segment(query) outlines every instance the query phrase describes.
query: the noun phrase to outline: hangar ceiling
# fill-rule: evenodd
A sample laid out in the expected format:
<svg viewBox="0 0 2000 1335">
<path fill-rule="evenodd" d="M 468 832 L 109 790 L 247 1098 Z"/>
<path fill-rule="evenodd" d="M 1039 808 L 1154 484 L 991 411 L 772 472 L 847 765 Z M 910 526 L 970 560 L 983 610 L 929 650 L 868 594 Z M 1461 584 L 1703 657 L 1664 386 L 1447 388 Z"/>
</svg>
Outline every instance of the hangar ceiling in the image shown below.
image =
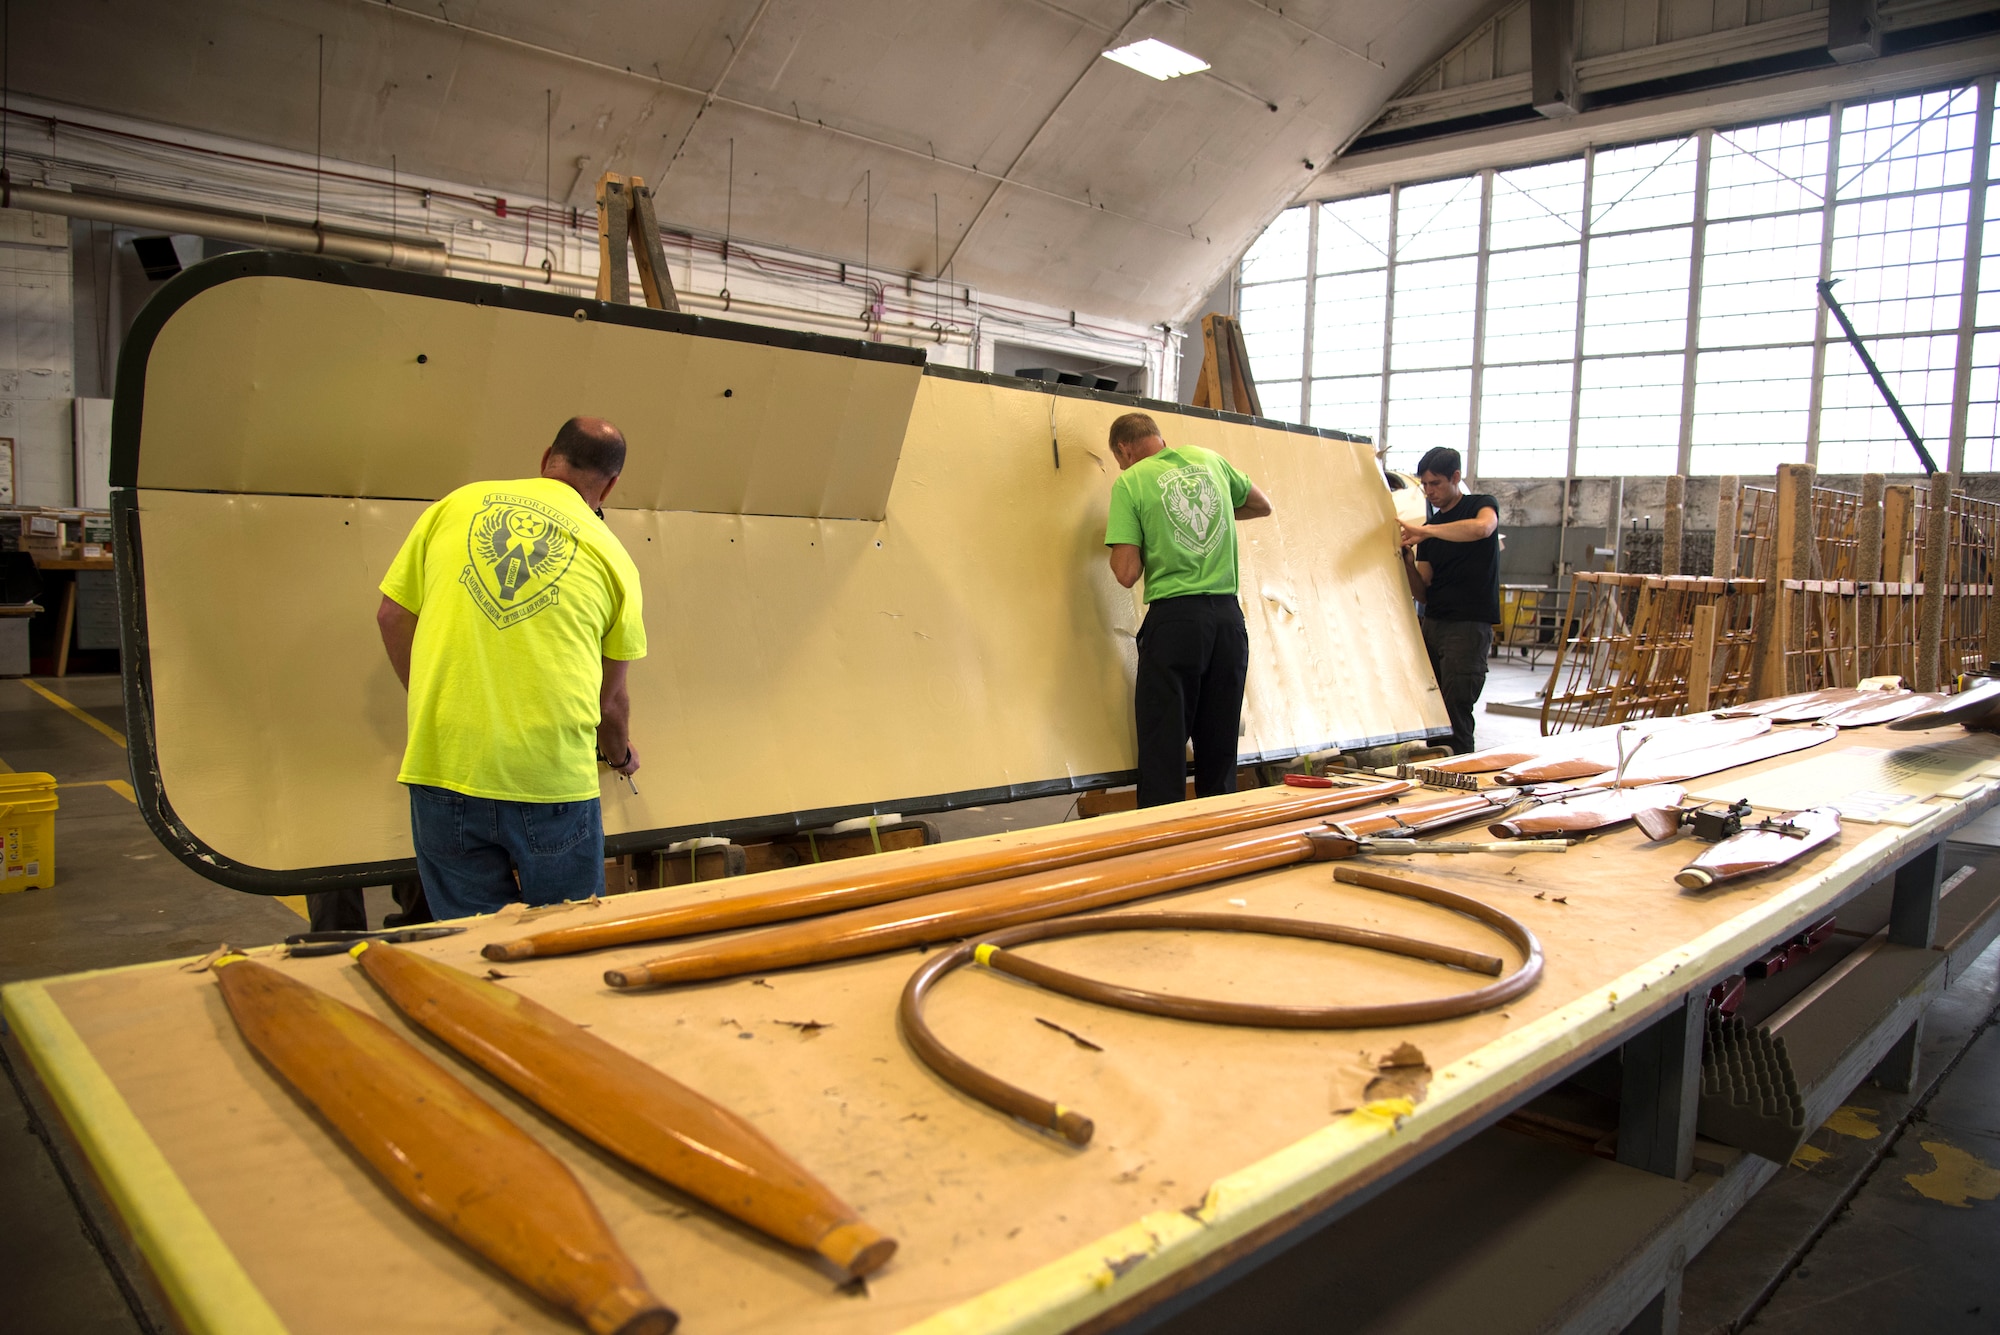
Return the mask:
<svg viewBox="0 0 2000 1335">
<path fill-rule="evenodd" d="M 1408 80 L 1496 7 L 1486 0 L 931 0 L 604 0 L 552 6 L 530 0 L 75 0 L 16 8 L 11 66 L 16 90 L 55 101 L 299 151 L 354 162 L 463 182 L 514 199 L 588 207 L 596 175 L 609 168 L 642 175 L 659 188 L 662 222 L 927 275 L 942 267 L 955 281 L 1044 303 L 1148 323 L 1185 319 L 1264 227 Z M 1104 48 L 1154 36 L 1209 60 L 1212 72 L 1161 82 L 1099 57 Z"/>
</svg>

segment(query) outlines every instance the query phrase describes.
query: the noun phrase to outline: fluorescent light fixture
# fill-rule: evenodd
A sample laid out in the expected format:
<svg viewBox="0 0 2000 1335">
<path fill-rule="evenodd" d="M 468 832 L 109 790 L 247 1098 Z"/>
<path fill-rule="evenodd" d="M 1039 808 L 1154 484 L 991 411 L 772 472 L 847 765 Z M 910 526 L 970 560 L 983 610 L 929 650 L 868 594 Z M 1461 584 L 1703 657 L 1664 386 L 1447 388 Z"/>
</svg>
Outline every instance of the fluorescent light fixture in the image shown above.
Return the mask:
<svg viewBox="0 0 2000 1335">
<path fill-rule="evenodd" d="M 1105 57 L 1161 81 L 1208 70 L 1211 66 L 1201 59 L 1157 39 L 1147 39 L 1103 52 Z"/>
</svg>

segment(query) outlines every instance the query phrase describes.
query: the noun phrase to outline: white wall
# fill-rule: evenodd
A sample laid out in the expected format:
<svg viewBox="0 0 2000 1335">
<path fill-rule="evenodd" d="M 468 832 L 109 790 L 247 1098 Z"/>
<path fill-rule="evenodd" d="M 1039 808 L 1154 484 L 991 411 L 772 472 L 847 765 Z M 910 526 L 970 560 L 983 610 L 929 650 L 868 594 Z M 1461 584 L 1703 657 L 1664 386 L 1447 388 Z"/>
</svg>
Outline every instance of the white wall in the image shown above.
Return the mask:
<svg viewBox="0 0 2000 1335">
<path fill-rule="evenodd" d="M 52 215 L 0 209 L 0 435 L 15 438 L 17 504 L 63 506 L 74 503 L 70 405 L 74 392 L 73 357 L 73 318 L 68 220 Z"/>
</svg>

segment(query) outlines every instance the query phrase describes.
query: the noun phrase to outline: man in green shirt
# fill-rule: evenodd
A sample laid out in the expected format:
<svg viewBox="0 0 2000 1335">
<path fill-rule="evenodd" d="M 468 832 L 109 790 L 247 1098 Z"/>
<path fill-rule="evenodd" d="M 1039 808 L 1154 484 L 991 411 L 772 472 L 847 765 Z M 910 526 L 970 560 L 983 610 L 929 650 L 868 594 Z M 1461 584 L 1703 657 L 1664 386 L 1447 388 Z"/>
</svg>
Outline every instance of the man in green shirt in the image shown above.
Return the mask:
<svg viewBox="0 0 2000 1335">
<path fill-rule="evenodd" d="M 1219 454 L 1195 446 L 1168 448 L 1151 416 L 1130 412 L 1112 423 L 1108 444 L 1122 472 L 1113 484 L 1105 541 L 1113 574 L 1128 589 L 1144 575 L 1148 609 L 1139 633 L 1135 709 L 1138 750 L 1138 805 L 1151 806 L 1184 800 L 1187 742 L 1193 741 L 1197 797 L 1234 792 L 1241 709 L 1248 658 L 1247 632 L 1238 598 L 1236 522 L 1268 516 L 1273 508 L 1263 492 Z"/>
<path fill-rule="evenodd" d="M 601 419 L 575 418 L 565 424 L 543 456 L 538 477 L 463 486 L 429 507 L 414 526 L 382 583 L 377 622 L 392 666 L 409 692 L 407 746 L 398 779 L 410 788 L 413 840 L 426 898 L 438 919 L 494 911 L 516 898 L 535 905 L 588 897 L 601 891 L 603 846 L 597 758 L 628 777 L 640 766 L 629 736 L 628 664 L 646 653 L 639 575 L 600 513 L 623 468 L 627 445 L 615 426 Z"/>
</svg>

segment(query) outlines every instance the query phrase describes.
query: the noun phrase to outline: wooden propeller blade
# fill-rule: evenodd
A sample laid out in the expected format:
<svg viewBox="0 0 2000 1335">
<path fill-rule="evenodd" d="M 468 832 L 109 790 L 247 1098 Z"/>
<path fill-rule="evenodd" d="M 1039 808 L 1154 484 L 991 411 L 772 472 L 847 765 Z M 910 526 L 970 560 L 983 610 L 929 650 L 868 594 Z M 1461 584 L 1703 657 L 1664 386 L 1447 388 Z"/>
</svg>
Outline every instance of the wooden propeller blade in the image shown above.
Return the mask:
<svg viewBox="0 0 2000 1335">
<path fill-rule="evenodd" d="M 784 1242 L 819 1254 L 855 1275 L 878 1270 L 896 1251 L 896 1241 L 882 1235 L 743 1118 L 532 1000 L 419 954 L 383 944 L 364 943 L 352 952 L 363 971 L 401 1013 L 541 1108 L 613 1154 Z"/>
<path fill-rule="evenodd" d="M 1845 728 L 1891 723 L 1922 711 L 1934 708 L 1949 699 L 1947 694 L 1936 692 L 1871 692 L 1863 692 L 1863 698 L 1825 714 L 1819 719 L 1822 723 Z"/>
<path fill-rule="evenodd" d="M 613 988 L 632 989 L 708 980 L 885 952 L 1125 902 L 1308 860 L 1315 855 L 1310 835 L 1322 828 L 1310 822 L 1257 830 L 1056 870 L 1009 878 L 928 895 L 912 903 L 881 904 L 811 921 L 787 924 L 687 948 L 677 954 L 604 973 Z"/>
<path fill-rule="evenodd" d="M 1761 873 L 1791 863 L 1840 836 L 1841 824 L 1838 812 L 1831 808 L 1814 808 L 1781 818 L 1801 833 L 1789 833 L 1747 825 L 1738 833 L 1711 846 L 1674 877 L 1685 890 L 1702 890 L 1718 883 Z"/>
<path fill-rule="evenodd" d="M 1955 723 L 1970 724 L 1985 720 L 2000 708 L 2000 680 L 1979 681 L 1957 694 L 1932 707 L 1896 720 L 1886 725 L 1892 731 L 1924 730 Z"/>
<path fill-rule="evenodd" d="M 1105 828 L 1083 823 L 1030 848 L 983 845 L 915 860 L 892 856 L 837 862 L 812 879 L 769 890 L 739 894 L 717 902 L 690 904 L 625 918 L 565 926 L 483 947 L 484 957 L 498 961 L 572 953 L 595 948 L 709 933 L 852 909 L 1219 836 L 1367 805 L 1409 791 L 1411 785 L 1398 779 L 1325 790 L 1286 790 L 1287 797 L 1224 811 L 1168 816 L 1145 823 Z"/>
<path fill-rule="evenodd" d="M 1628 761 L 1625 782 L 1629 785 L 1642 770 L 1657 772 L 1665 759 L 1719 748 L 1769 733 L 1772 726 L 1767 718 L 1718 720 L 1654 721 L 1644 734 L 1636 730 L 1625 735 L 1625 753 Z M 1618 738 L 1616 729 L 1598 734 L 1587 748 L 1558 757 L 1553 756 L 1509 769 L 1500 776 L 1500 782 L 1511 785 L 1564 781 L 1614 773 L 1618 766 Z"/>
<path fill-rule="evenodd" d="M 594 1335 L 667 1335 L 678 1318 L 653 1295 L 572 1173 L 545 1148 L 423 1053 L 369 1015 L 261 963 L 226 955 L 212 966 L 224 1001 L 244 1039 L 409 1205 L 523 1285 L 579 1318 Z"/>
<path fill-rule="evenodd" d="M 1587 832 L 1635 818 L 1639 813 L 1656 808 L 1678 806 L 1685 791 L 1674 784 L 1649 787 L 1613 789 L 1535 808 L 1489 826 L 1490 832 L 1500 838 Z"/>
</svg>

